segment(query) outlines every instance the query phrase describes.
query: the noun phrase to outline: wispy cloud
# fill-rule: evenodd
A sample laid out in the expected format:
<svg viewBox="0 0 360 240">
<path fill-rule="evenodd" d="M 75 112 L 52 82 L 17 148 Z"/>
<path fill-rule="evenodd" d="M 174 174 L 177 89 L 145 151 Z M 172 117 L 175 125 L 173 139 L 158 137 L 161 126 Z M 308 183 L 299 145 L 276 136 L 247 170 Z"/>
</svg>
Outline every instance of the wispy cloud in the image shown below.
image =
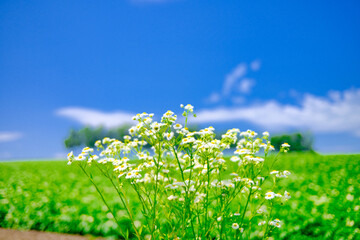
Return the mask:
<svg viewBox="0 0 360 240">
<path fill-rule="evenodd" d="M 353 133 L 355 135 L 360 136 L 360 89 L 351 89 L 343 92 L 335 91 L 330 91 L 327 97 L 322 97 L 306 94 L 301 102 L 300 106 L 282 104 L 274 100 L 247 107 L 220 108 L 200 110 L 194 120 L 199 123 L 206 122 L 224 122 L 237 121 L 241 120 L 250 122 L 269 129 L 287 129 L 291 128 L 302 129 L 307 129 L 316 132 L 324 132 L 328 133 L 343 132 Z"/>
<path fill-rule="evenodd" d="M 258 71 L 260 69 L 261 65 L 261 61 L 259 60 L 254 60 L 254 61 L 250 63 L 250 68 L 254 71 Z"/>
<path fill-rule="evenodd" d="M 239 79 L 245 75 L 247 71 L 247 67 L 245 63 L 241 63 L 231 72 L 226 76 L 223 86 L 223 90 L 222 92 L 225 96 L 230 94 L 232 88 Z"/>
<path fill-rule="evenodd" d="M 0 142 L 6 142 L 15 141 L 21 138 L 22 138 L 23 134 L 18 132 L 0 132 Z"/>
<path fill-rule="evenodd" d="M 250 78 L 246 77 L 248 73 L 252 71 L 254 72 L 260 69 L 261 64 L 259 60 L 255 60 L 249 64 L 243 63 L 238 64 L 233 70 L 226 75 L 223 84 L 221 91 L 217 92 L 213 92 L 210 96 L 205 99 L 205 102 L 210 103 L 217 103 L 224 99 L 238 100 L 240 99 L 245 100 L 244 96 L 238 96 L 251 93 L 252 89 L 256 83 L 255 79 Z M 239 100 L 232 103 L 239 104 Z M 240 101 L 243 102 L 245 101 Z"/>
<path fill-rule="evenodd" d="M 239 92 L 246 94 L 251 92 L 252 88 L 255 84 L 255 80 L 253 79 L 246 78 L 242 80 L 239 84 Z"/>
<path fill-rule="evenodd" d="M 131 124 L 135 122 L 132 119 L 133 114 L 131 113 L 119 111 L 108 113 L 97 110 L 85 108 L 75 107 L 69 107 L 65 108 L 58 109 L 55 113 L 56 115 L 65 117 L 85 125 L 93 126 L 94 127 L 99 126 L 103 126 L 107 128 L 117 127 L 123 124 Z"/>
<path fill-rule="evenodd" d="M 210 103 L 216 103 L 220 101 L 221 99 L 221 95 L 219 93 L 213 92 L 206 100 L 205 98 L 205 102 Z"/>
</svg>

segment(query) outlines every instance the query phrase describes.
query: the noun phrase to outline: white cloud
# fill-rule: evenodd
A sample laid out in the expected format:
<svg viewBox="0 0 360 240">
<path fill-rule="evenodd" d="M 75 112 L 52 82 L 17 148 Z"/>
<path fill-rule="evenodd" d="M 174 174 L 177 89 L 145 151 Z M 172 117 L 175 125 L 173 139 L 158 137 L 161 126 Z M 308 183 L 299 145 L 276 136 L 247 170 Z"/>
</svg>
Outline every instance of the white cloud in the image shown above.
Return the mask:
<svg viewBox="0 0 360 240">
<path fill-rule="evenodd" d="M 84 125 L 94 126 L 103 126 L 107 128 L 110 128 L 129 123 L 130 124 L 135 123 L 132 119 L 133 114 L 125 112 L 119 111 L 108 113 L 92 109 L 83 108 L 77 107 L 68 107 L 66 108 L 58 109 L 55 113 L 60 116 L 66 117 L 73 120 L 78 122 Z"/>
<path fill-rule="evenodd" d="M 261 64 L 260 60 L 254 60 L 254 61 L 250 63 L 250 67 L 252 69 L 250 70 L 257 71 L 260 69 L 261 65 Z"/>
<path fill-rule="evenodd" d="M 263 104 L 248 106 L 250 107 L 221 108 L 201 110 L 197 113 L 198 117 L 193 120 L 197 122 L 226 122 L 243 120 L 248 121 L 271 130 L 278 129 L 287 129 L 291 128 L 302 129 L 306 129 L 315 132 L 333 133 L 340 132 L 347 132 L 360 136 L 360 89 L 351 89 L 335 94 L 330 91 L 328 97 L 322 97 L 306 94 L 300 105 L 300 106 L 282 104 L 274 100 L 265 102 Z"/>
<path fill-rule="evenodd" d="M 249 64 L 243 63 L 238 64 L 231 72 L 227 74 L 224 80 L 222 90 L 220 93 L 213 93 L 207 98 L 205 100 L 206 103 L 216 103 L 220 101 L 225 98 L 233 98 L 232 93 L 237 92 L 241 94 L 246 94 L 250 93 L 252 89 L 256 82 L 254 79 L 246 78 L 248 70 L 253 71 L 259 71 L 261 64 L 259 60 L 255 60 Z"/>
<path fill-rule="evenodd" d="M 213 92 L 205 101 L 209 103 L 216 103 L 220 101 L 221 99 L 221 97 L 219 93 Z"/>
<path fill-rule="evenodd" d="M 246 64 L 242 63 L 241 63 L 230 73 L 226 76 L 223 87 L 223 95 L 229 95 L 233 86 L 234 86 L 238 79 L 239 79 L 244 76 L 247 72 L 247 68 Z"/>
<path fill-rule="evenodd" d="M 246 94 L 251 92 L 252 88 L 255 84 L 255 80 L 253 79 L 246 78 L 242 79 L 238 86 L 239 90 L 241 93 L 245 93 Z"/>
<path fill-rule="evenodd" d="M 14 141 L 19 139 L 22 138 L 23 135 L 21 133 L 17 132 L 0 132 L 0 142 L 5 142 Z"/>
</svg>

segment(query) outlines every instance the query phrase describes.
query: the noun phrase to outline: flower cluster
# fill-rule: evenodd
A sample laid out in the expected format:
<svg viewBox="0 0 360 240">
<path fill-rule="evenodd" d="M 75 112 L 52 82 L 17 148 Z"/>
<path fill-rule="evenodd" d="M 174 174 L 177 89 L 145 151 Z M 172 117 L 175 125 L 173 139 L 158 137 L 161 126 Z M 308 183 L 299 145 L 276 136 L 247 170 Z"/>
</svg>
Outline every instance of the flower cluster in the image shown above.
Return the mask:
<svg viewBox="0 0 360 240">
<path fill-rule="evenodd" d="M 217 138 L 213 127 L 204 128 L 198 131 L 190 131 L 187 124 L 190 115 L 195 116 L 193 106 L 189 104 L 185 106 L 181 105 L 184 110 L 185 124 L 177 122 L 177 115 L 171 111 L 164 113 L 159 122 L 154 119 L 154 114 L 142 113 L 132 117 L 137 123 L 129 129 L 129 135 L 125 137 L 123 141 L 107 138 L 97 141 L 95 145 L 100 154 L 94 154 L 94 149 L 87 147 L 76 157 L 71 151 L 68 156 L 69 164 L 76 162 L 86 173 L 86 166 L 95 165 L 111 182 L 118 193 L 121 202 L 127 210 L 128 215 L 133 224 L 133 230 L 138 238 L 142 239 L 144 235 L 150 235 L 152 240 L 164 237 L 178 239 L 199 239 L 235 237 L 235 239 L 248 237 L 255 231 L 250 227 L 254 221 L 259 227 L 264 226 L 260 232 L 261 236 L 268 236 L 275 228 L 279 228 L 282 223 L 279 219 L 271 220 L 274 213 L 273 209 L 276 204 L 281 204 L 290 198 L 290 194 L 286 190 L 282 190 L 283 194 L 275 193 L 277 186 L 277 181 L 290 175 L 289 171 L 270 171 L 269 166 L 274 164 L 276 160 L 268 161 L 268 156 L 274 149 L 270 141 L 268 132 L 264 132 L 260 138 L 256 132 L 250 130 L 244 131 L 234 128 Z M 131 189 L 137 193 L 138 199 L 130 199 L 141 203 L 144 225 L 139 229 L 134 223 L 133 214 L 126 198 L 126 192 Z M 232 156 L 224 156 L 224 150 L 231 148 L 235 146 Z M 287 152 L 290 146 L 284 142 L 281 152 Z M 268 181 L 271 176 L 275 177 L 273 181 Z"/>
</svg>

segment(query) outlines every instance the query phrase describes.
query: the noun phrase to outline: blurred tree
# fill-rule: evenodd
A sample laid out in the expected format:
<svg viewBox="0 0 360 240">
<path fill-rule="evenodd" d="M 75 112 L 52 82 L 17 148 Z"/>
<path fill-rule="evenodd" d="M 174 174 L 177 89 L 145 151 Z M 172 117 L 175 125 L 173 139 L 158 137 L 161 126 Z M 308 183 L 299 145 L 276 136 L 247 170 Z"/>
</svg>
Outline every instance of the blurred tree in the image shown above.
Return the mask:
<svg viewBox="0 0 360 240">
<path fill-rule="evenodd" d="M 64 141 L 66 149 L 70 149 L 83 146 L 94 147 L 95 141 L 102 139 L 105 137 L 114 138 L 122 140 L 125 135 L 129 135 L 128 130 L 131 126 L 129 125 L 123 125 L 116 128 L 108 129 L 102 127 L 94 128 L 88 126 L 78 130 L 71 129 L 68 136 Z M 199 131 L 199 127 L 196 125 L 188 125 L 189 131 Z"/>
<path fill-rule="evenodd" d="M 271 137 L 271 144 L 276 148 L 274 149 L 279 150 L 282 144 L 286 142 L 287 143 L 291 145 L 290 150 L 293 151 L 313 151 L 313 138 L 311 134 L 310 133 L 304 134 L 299 133 L 296 133 L 292 134 L 288 134 L 277 136 Z"/>
<path fill-rule="evenodd" d="M 95 128 L 85 127 L 78 132 L 82 139 L 82 145 L 89 146 L 93 147 L 95 142 L 96 141 L 103 138 L 103 137 L 105 130 L 101 127 Z"/>
<path fill-rule="evenodd" d="M 64 143 L 65 143 L 65 147 L 69 149 L 69 148 L 73 148 L 81 145 L 82 143 L 82 142 L 81 138 L 79 134 L 76 130 L 72 129 L 71 128 L 69 135 L 65 140 Z"/>
<path fill-rule="evenodd" d="M 74 148 L 82 146 L 85 146 L 94 147 L 95 141 L 102 139 L 105 137 L 115 138 L 121 140 L 123 140 L 124 135 L 128 135 L 128 131 L 129 125 L 124 125 L 117 128 L 110 129 L 106 129 L 102 127 L 95 128 L 89 127 L 85 127 L 79 130 L 77 130 L 71 129 L 69 134 L 67 138 L 65 139 L 64 143 L 66 148 Z"/>
</svg>

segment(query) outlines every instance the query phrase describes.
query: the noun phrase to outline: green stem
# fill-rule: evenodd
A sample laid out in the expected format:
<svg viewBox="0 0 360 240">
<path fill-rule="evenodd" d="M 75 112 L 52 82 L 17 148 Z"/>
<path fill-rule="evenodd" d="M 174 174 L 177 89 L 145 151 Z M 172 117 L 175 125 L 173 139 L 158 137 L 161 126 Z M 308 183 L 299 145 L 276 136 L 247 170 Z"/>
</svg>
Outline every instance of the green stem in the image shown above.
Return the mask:
<svg viewBox="0 0 360 240">
<path fill-rule="evenodd" d="M 250 201 L 251 195 L 252 191 L 251 193 L 252 189 L 250 188 L 249 196 L 248 196 L 246 204 L 242 215 L 241 224 L 240 226 L 242 227 L 243 225 L 243 221 L 246 213 L 247 207 Z"/>
<path fill-rule="evenodd" d="M 80 167 L 84 173 L 89 179 L 94 186 L 101 197 L 102 200 L 107 207 L 110 212 L 114 218 L 119 228 L 120 232 L 121 235 L 126 239 L 128 239 L 124 233 L 123 232 L 121 228 L 121 224 L 120 223 L 116 217 L 116 215 L 115 215 L 106 201 L 103 195 L 99 189 L 96 184 L 93 180 L 91 176 L 89 176 L 87 172 L 85 170 L 81 164 L 79 164 Z"/>
<path fill-rule="evenodd" d="M 122 192 L 123 195 L 120 193 L 118 188 L 115 184 L 113 180 L 109 174 L 105 172 L 96 164 L 97 167 L 106 178 L 108 178 L 111 183 L 115 189 L 118 195 L 126 210 L 128 214 L 134 229 L 136 236 L 137 234 L 138 239 L 141 239 L 141 237 L 136 228 L 133 217 L 130 210 L 130 207 L 127 201 L 126 202 L 126 197 L 123 191 Z"/>
<path fill-rule="evenodd" d="M 264 240 L 266 238 L 269 225 L 269 222 L 271 218 L 273 209 L 273 204 L 271 204 L 271 208 L 269 216 L 267 220 L 267 223 L 263 238 Z"/>
</svg>

